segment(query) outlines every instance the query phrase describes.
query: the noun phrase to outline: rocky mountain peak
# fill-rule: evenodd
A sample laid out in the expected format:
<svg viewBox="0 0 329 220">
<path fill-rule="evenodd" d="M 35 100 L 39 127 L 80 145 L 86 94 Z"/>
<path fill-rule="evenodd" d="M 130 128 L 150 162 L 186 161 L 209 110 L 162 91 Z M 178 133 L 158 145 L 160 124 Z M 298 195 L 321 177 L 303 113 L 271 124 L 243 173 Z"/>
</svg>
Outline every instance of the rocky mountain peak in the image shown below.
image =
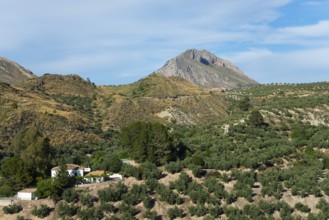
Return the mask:
<svg viewBox="0 0 329 220">
<path fill-rule="evenodd" d="M 8 59 L 3 57 L 0 57 L 0 81 L 5 82 L 11 84 L 17 84 L 22 83 L 29 79 L 37 77 L 31 72 L 31 71 Z"/>
<path fill-rule="evenodd" d="M 164 66 L 155 73 L 162 75 L 169 77 L 170 76 L 174 76 L 183 78 L 193 83 L 194 84 L 204 88 L 223 88 L 228 89 L 235 88 L 247 85 L 257 84 L 257 82 L 247 76 L 236 66 L 229 61 L 219 58 L 206 50 L 189 49 L 183 53 L 176 57 L 166 62 Z"/>
</svg>

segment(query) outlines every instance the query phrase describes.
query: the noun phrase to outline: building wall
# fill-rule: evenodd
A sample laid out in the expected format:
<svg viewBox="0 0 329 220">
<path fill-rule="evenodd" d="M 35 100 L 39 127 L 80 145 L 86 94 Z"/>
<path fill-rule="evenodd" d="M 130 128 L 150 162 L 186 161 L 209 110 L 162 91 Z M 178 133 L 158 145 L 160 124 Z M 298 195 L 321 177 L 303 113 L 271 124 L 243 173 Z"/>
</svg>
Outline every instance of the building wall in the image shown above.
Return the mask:
<svg viewBox="0 0 329 220">
<path fill-rule="evenodd" d="M 84 176 L 84 171 L 82 170 L 67 170 L 70 176 Z M 58 171 L 54 170 L 51 170 L 51 177 L 56 177 Z"/>
<path fill-rule="evenodd" d="M 57 171 L 55 170 L 51 170 L 51 176 L 52 178 L 56 176 L 57 175 Z"/>
<path fill-rule="evenodd" d="M 18 199 L 23 200 L 33 200 L 35 197 L 35 193 L 33 192 L 18 192 L 17 197 Z"/>
<path fill-rule="evenodd" d="M 70 176 L 84 176 L 84 174 L 83 170 L 68 170 Z"/>
</svg>

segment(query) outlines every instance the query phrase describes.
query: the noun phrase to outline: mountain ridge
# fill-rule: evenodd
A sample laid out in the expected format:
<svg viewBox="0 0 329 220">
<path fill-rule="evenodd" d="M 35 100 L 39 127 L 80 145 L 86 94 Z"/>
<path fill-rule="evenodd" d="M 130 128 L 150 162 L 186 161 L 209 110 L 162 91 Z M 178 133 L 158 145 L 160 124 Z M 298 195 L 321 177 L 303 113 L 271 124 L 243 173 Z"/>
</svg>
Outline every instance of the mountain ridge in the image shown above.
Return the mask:
<svg viewBox="0 0 329 220">
<path fill-rule="evenodd" d="M 0 57 L 0 81 L 5 82 L 11 84 L 17 84 L 22 83 L 29 79 L 34 78 L 37 76 L 33 74 L 33 72 L 23 67 L 17 63 L 8 59 L 4 57 Z"/>
<path fill-rule="evenodd" d="M 194 84 L 199 86 L 203 88 L 207 88 L 211 89 L 214 88 L 229 89 L 258 84 L 259 83 L 250 78 L 243 73 L 239 68 L 229 61 L 222 59 L 217 57 L 213 54 L 204 49 L 200 51 L 195 49 L 189 49 L 184 52 L 176 57 L 167 61 L 162 68 L 159 69 L 154 73 L 162 75 L 167 77 L 172 76 L 180 77 L 189 81 Z"/>
</svg>

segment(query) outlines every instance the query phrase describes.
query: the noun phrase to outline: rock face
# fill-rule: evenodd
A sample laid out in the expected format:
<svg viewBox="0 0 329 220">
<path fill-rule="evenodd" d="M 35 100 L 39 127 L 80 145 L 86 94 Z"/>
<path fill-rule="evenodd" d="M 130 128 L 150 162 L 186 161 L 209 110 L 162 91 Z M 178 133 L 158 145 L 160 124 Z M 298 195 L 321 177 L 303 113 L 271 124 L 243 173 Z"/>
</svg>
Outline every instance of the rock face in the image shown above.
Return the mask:
<svg viewBox="0 0 329 220">
<path fill-rule="evenodd" d="M 31 78 L 37 77 L 30 71 L 31 70 L 26 69 L 18 64 L 3 57 L 0 57 L 0 81 L 5 82 L 11 84 L 17 84 L 22 83 Z"/>
<path fill-rule="evenodd" d="M 164 66 L 160 69 L 156 71 L 156 73 L 167 77 L 172 76 L 180 77 L 185 79 L 203 88 L 222 88 L 229 89 L 236 88 L 248 85 L 259 84 L 254 80 L 247 76 L 237 67 L 227 60 L 221 59 L 217 57 L 211 53 L 205 50 L 199 51 L 195 49 L 191 49 L 186 51 L 180 55 L 166 62 Z"/>
</svg>

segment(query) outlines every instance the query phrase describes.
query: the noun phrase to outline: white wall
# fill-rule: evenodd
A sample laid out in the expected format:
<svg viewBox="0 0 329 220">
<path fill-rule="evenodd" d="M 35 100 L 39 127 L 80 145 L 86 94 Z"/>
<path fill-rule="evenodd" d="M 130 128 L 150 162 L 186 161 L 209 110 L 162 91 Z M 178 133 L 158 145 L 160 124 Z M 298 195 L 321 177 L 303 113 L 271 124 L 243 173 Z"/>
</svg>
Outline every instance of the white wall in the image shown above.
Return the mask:
<svg viewBox="0 0 329 220">
<path fill-rule="evenodd" d="M 82 170 L 67 170 L 67 172 L 68 172 L 70 176 L 84 176 L 84 171 Z M 56 177 L 58 171 L 54 170 L 51 170 L 51 177 Z"/>
<path fill-rule="evenodd" d="M 17 197 L 18 199 L 23 200 L 33 200 L 35 197 L 34 192 L 18 192 Z"/>
</svg>

